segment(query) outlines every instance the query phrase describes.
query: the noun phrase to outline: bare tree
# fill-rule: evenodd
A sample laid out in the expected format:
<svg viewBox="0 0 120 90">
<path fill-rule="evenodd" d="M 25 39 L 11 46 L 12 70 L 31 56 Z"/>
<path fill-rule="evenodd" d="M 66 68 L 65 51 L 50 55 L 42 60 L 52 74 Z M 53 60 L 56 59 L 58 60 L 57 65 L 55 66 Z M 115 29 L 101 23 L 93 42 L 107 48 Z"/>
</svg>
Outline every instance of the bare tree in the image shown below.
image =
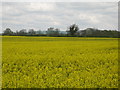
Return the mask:
<svg viewBox="0 0 120 90">
<path fill-rule="evenodd" d="M 68 34 L 72 35 L 72 36 L 76 34 L 76 33 L 79 29 L 79 27 L 75 24 L 74 24 L 69 27 L 67 33 L 68 31 Z"/>
</svg>

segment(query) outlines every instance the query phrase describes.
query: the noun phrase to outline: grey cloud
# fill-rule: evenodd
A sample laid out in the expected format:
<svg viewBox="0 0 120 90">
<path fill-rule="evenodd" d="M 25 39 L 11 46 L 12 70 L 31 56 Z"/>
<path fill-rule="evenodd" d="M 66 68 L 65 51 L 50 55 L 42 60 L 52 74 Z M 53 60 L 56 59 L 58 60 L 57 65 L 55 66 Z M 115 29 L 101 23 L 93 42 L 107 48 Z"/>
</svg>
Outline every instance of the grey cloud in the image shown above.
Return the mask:
<svg viewBox="0 0 120 90">
<path fill-rule="evenodd" d="M 102 29 L 117 29 L 117 21 L 118 17 L 117 13 L 118 13 L 117 7 L 117 3 L 97 3 L 93 2 L 88 3 L 76 2 L 64 2 L 66 3 L 61 2 L 53 3 L 55 2 L 49 3 L 31 3 L 27 2 L 25 3 L 21 2 L 17 3 L 10 2 L 12 3 L 3 3 L 3 18 L 2 16 L 3 22 L 3 27 L 4 29 L 8 27 L 9 27 L 14 30 L 16 30 L 24 28 L 29 29 L 27 28 L 41 29 L 46 30 L 47 28 L 52 26 L 53 27 L 59 28 L 62 30 L 66 30 L 68 26 L 74 23 L 78 24 L 81 29 L 89 27 L 94 27 Z"/>
</svg>

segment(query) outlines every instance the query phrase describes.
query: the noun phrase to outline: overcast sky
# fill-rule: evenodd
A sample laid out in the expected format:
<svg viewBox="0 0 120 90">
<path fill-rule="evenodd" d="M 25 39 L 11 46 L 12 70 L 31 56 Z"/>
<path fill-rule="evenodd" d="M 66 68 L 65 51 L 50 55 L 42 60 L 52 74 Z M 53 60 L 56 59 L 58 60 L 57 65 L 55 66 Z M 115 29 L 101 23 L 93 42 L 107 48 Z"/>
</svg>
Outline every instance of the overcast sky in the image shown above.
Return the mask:
<svg viewBox="0 0 120 90">
<path fill-rule="evenodd" d="M 118 3 L 116 2 L 109 2 L 105 3 L 97 2 L 75 2 L 50 2 L 39 2 L 35 3 L 31 2 L 16 2 L 18 3 L 12 2 L 6 2 L 2 3 L 2 16 L 3 30 L 5 30 L 5 28 L 10 28 L 14 31 L 24 29 L 32 29 L 39 30 L 39 29 L 43 30 L 47 30 L 47 28 L 52 27 L 56 28 L 60 28 L 61 31 L 66 31 L 68 26 L 69 26 L 74 23 L 78 25 L 80 29 L 84 29 L 87 28 L 92 27 L 100 29 L 105 29 L 118 30 Z"/>
</svg>

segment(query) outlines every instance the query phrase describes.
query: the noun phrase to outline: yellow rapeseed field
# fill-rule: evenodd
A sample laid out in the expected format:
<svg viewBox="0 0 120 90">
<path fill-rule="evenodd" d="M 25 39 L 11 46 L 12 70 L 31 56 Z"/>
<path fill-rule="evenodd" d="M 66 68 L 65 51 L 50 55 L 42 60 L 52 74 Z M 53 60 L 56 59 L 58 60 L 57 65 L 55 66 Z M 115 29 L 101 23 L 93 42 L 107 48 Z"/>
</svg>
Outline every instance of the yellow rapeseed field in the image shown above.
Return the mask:
<svg viewBox="0 0 120 90">
<path fill-rule="evenodd" d="M 52 88 L 50 87 L 59 88 L 117 88 L 118 86 L 118 39 L 116 38 L 94 38 L 72 37 L 38 37 L 16 36 L 3 36 L 2 39 L 2 88 Z"/>
</svg>

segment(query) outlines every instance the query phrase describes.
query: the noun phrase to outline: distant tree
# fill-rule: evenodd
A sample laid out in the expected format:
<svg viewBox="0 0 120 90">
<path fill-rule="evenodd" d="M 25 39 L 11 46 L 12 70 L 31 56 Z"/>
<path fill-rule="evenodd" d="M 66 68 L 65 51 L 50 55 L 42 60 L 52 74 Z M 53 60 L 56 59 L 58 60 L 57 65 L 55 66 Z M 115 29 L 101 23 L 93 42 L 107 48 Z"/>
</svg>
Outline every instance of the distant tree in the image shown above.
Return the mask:
<svg viewBox="0 0 120 90">
<path fill-rule="evenodd" d="M 29 29 L 28 34 L 29 35 L 35 35 L 35 33 L 34 29 Z"/>
<path fill-rule="evenodd" d="M 84 30 L 83 29 L 80 33 L 80 36 L 87 37 L 119 37 L 119 36 L 118 33 L 119 35 L 118 31 L 112 30 L 101 30 L 93 28 L 88 28 Z"/>
<path fill-rule="evenodd" d="M 60 32 L 60 29 L 56 28 L 54 31 L 54 35 L 57 36 L 59 36 Z"/>
<path fill-rule="evenodd" d="M 27 33 L 26 29 L 23 29 L 19 31 L 18 34 L 19 35 L 27 35 Z"/>
<path fill-rule="evenodd" d="M 48 30 L 46 32 L 48 36 L 53 35 L 54 29 L 55 28 L 52 27 L 48 28 Z"/>
<path fill-rule="evenodd" d="M 41 30 L 39 30 L 35 32 L 37 33 L 35 34 L 39 35 L 43 34 Z"/>
<path fill-rule="evenodd" d="M 9 28 L 5 28 L 7 29 L 3 32 L 3 35 L 13 35 L 13 31 Z"/>
<path fill-rule="evenodd" d="M 96 35 L 100 34 L 99 30 L 94 28 L 89 28 L 85 29 L 85 36 L 98 36 Z"/>
<path fill-rule="evenodd" d="M 15 35 L 19 35 L 19 31 L 17 30 L 16 29 Z"/>
<path fill-rule="evenodd" d="M 59 36 L 60 29 L 56 28 L 55 30 L 53 27 L 52 27 L 48 28 L 48 30 L 46 32 L 48 36 Z"/>
<path fill-rule="evenodd" d="M 72 36 L 76 34 L 76 33 L 79 29 L 79 27 L 75 24 L 74 24 L 69 27 L 67 33 L 68 31 L 68 34 L 72 35 Z"/>
<path fill-rule="evenodd" d="M 52 27 L 48 28 L 48 31 L 53 31 L 54 29 L 55 28 Z"/>
</svg>

